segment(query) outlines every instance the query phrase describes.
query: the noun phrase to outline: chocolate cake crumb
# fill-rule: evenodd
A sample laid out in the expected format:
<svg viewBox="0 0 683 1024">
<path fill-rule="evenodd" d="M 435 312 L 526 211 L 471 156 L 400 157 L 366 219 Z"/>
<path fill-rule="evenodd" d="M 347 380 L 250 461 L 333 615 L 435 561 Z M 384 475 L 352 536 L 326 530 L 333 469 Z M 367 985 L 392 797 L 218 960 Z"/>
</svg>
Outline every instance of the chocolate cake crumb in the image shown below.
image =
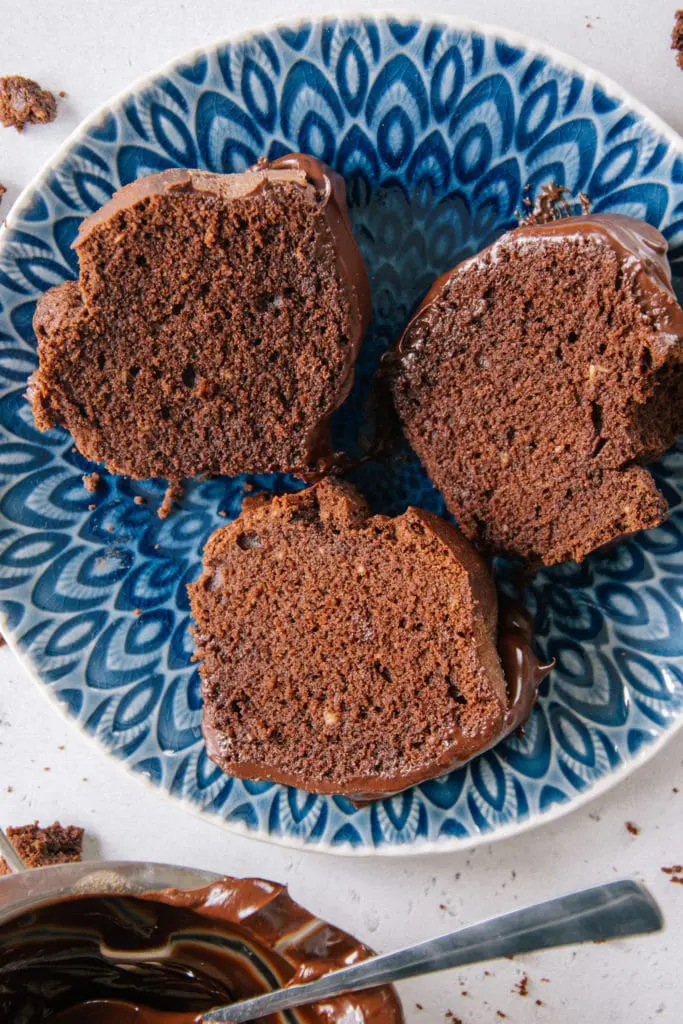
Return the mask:
<svg viewBox="0 0 683 1024">
<path fill-rule="evenodd" d="M 93 473 L 84 475 L 82 478 L 84 488 L 90 493 L 94 493 L 98 488 L 101 478 L 99 472 L 93 472 Z"/>
<path fill-rule="evenodd" d="M 144 498 L 142 496 L 136 495 L 134 498 L 134 503 L 137 505 L 141 505 L 145 504 Z"/>
<path fill-rule="evenodd" d="M 679 874 L 683 873 L 683 865 L 673 865 L 669 867 L 662 867 L 661 870 L 664 873 L 670 875 Z"/>
<path fill-rule="evenodd" d="M 416 1002 L 415 1005 L 416 1009 L 420 1011 L 423 1011 L 424 1008 L 422 1004 Z"/>
<path fill-rule="evenodd" d="M 670 882 L 677 884 L 682 884 L 683 886 L 683 876 L 673 876 L 670 878 Z"/>
<path fill-rule="evenodd" d="M 565 186 L 560 186 L 555 183 L 549 183 L 540 189 L 534 201 L 525 196 L 522 201 L 524 208 L 528 211 L 525 216 L 521 218 L 520 224 L 528 225 L 547 224 L 570 215 L 570 208 L 565 196 L 569 194 L 569 190 Z"/>
<path fill-rule="evenodd" d="M 1 633 L 0 635 L 0 648 L 6 645 L 6 641 L 4 637 Z"/>
<path fill-rule="evenodd" d="M 524 974 L 520 980 L 515 985 L 513 990 L 517 992 L 517 994 L 524 997 L 528 996 L 528 987 L 529 979 L 527 974 Z"/>
<path fill-rule="evenodd" d="M 677 62 L 679 67 L 683 70 L 683 9 L 678 9 L 675 14 L 675 22 L 672 34 L 672 39 L 671 48 L 677 51 Z"/>
<path fill-rule="evenodd" d="M 539 1006 L 539 1007 L 544 1005 L 543 1001 L 540 999 L 536 999 L 535 1002 L 536 1005 Z"/>
<path fill-rule="evenodd" d="M 447 1010 L 445 1015 L 445 1019 L 451 1022 L 451 1024 L 463 1024 L 462 1019 L 456 1016 L 451 1009 Z"/>
<path fill-rule="evenodd" d="M 56 100 L 52 93 L 41 88 L 36 81 L 21 76 L 0 77 L 0 124 L 6 127 L 14 127 L 21 132 L 26 124 L 42 124 L 52 122 L 56 115 Z"/>
<path fill-rule="evenodd" d="M 674 794 L 678 794 L 680 792 L 678 787 L 674 787 L 673 786 L 672 791 Z"/>
<path fill-rule="evenodd" d="M 507 1019 L 507 1015 L 501 1010 L 497 1010 L 496 1013 L 497 1016 L 502 1019 Z"/>
<path fill-rule="evenodd" d="M 636 825 L 630 821 L 625 822 L 625 826 L 628 832 L 633 835 L 636 836 L 640 834 L 640 827 Z"/>
<path fill-rule="evenodd" d="M 65 98 L 67 95 L 67 94 L 64 90 L 60 90 L 57 95 L 61 98 Z"/>
<path fill-rule="evenodd" d="M 181 499 L 183 495 L 183 488 L 180 481 L 169 481 L 162 503 L 157 512 L 158 517 L 163 520 L 167 519 L 173 512 L 173 505 Z"/>
<path fill-rule="evenodd" d="M 0 203 L 2 200 L 2 198 L 5 194 L 7 190 L 5 186 L 1 183 L 0 184 Z"/>
<path fill-rule="evenodd" d="M 17 854 L 27 868 L 35 868 L 55 864 L 81 861 L 84 828 L 73 826 L 62 826 L 58 821 L 44 828 L 40 828 L 37 821 L 30 825 L 6 828 L 6 834 Z"/>
<path fill-rule="evenodd" d="M 0 855 L 0 876 L 6 876 L 12 874 L 12 870 L 7 861 Z"/>
</svg>

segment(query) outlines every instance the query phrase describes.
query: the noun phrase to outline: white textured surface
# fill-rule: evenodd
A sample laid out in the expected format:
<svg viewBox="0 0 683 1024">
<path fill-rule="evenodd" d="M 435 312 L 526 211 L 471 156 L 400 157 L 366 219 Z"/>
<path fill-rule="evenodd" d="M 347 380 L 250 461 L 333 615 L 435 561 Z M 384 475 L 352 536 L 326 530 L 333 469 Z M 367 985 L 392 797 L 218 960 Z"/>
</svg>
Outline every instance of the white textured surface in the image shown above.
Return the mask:
<svg viewBox="0 0 683 1024">
<path fill-rule="evenodd" d="M 683 886 L 672 884 L 660 867 L 683 861 L 683 745 L 679 739 L 622 786 L 560 822 L 470 853 L 413 860 L 348 860 L 296 853 L 237 837 L 181 811 L 122 771 L 66 724 L 5 650 L 0 653 L 0 824 L 21 824 L 37 818 L 83 824 L 90 834 L 87 856 L 175 861 L 237 874 L 256 873 L 288 882 L 295 897 L 383 951 L 572 888 L 626 875 L 644 880 L 661 902 L 668 929 L 659 937 L 531 956 L 444 974 L 402 986 L 408 1024 L 443 1021 L 449 1009 L 466 1024 L 648 1024 L 679 1024 L 683 1019 Z M 0 128 L 0 179 L 8 188 L 1 214 L 59 144 L 86 114 L 135 78 L 188 49 L 272 18 L 320 13 L 321 8 L 307 0 L 282 6 L 272 0 L 231 9 L 230 1 L 90 0 L 25 0 L 22 4 L 0 0 L 0 74 L 23 73 L 66 95 L 56 124 L 18 134 Z M 683 133 L 683 78 L 668 47 L 676 0 L 515 0 L 463 0 L 459 3 L 435 3 L 429 10 L 471 17 L 512 28 L 554 45 L 614 78 L 678 130 Z M 529 977 L 529 997 L 523 998 L 512 989 L 525 972 Z M 416 11 L 416 4 L 398 0 L 392 10 Z M 626 832 L 627 819 L 641 827 L 637 837 Z M 332 9 L 359 10 L 362 3 L 343 3 Z"/>
</svg>

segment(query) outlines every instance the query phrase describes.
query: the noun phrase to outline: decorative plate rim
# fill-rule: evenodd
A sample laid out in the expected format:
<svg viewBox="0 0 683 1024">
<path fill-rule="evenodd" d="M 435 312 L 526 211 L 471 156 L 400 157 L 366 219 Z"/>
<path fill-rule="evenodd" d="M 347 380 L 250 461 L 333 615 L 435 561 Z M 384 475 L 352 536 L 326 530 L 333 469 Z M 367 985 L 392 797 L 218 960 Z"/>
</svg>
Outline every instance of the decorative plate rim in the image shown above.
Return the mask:
<svg viewBox="0 0 683 1024">
<path fill-rule="evenodd" d="M 253 830 L 240 821 L 225 821 L 218 813 L 199 807 L 190 800 L 156 786 L 148 776 L 135 770 L 119 758 L 113 757 L 94 736 L 83 730 L 50 688 L 45 685 L 31 655 L 18 647 L 5 613 L 0 610 L 0 629 L 8 647 L 43 697 L 84 741 L 128 776 L 134 778 L 151 792 L 198 818 L 228 832 L 259 842 L 291 849 L 340 857 L 367 858 L 371 857 L 408 858 L 465 851 L 511 838 L 557 821 L 603 796 L 652 759 L 683 729 L 683 711 L 673 718 L 667 729 L 620 766 L 568 800 L 522 820 L 501 825 L 491 832 L 460 837 L 450 836 L 437 840 L 419 840 L 408 845 L 354 846 L 337 846 L 321 841 L 312 846 L 305 840 L 292 835 L 268 834 Z M 549 43 L 541 42 L 521 32 L 476 19 L 435 12 L 421 14 L 372 7 L 365 10 L 332 10 L 316 16 L 303 15 L 273 19 L 217 38 L 178 55 L 137 77 L 126 87 L 95 108 L 64 140 L 20 193 L 0 226 L 0 246 L 19 218 L 19 213 L 32 193 L 43 184 L 50 172 L 80 139 L 114 107 L 144 88 L 150 82 L 210 50 L 247 41 L 254 36 L 308 24 L 317 26 L 333 20 L 354 21 L 371 19 L 440 24 L 452 29 L 499 39 L 512 46 L 536 53 L 602 87 L 607 93 L 618 97 L 683 155 L 683 136 L 613 79 Z"/>
</svg>

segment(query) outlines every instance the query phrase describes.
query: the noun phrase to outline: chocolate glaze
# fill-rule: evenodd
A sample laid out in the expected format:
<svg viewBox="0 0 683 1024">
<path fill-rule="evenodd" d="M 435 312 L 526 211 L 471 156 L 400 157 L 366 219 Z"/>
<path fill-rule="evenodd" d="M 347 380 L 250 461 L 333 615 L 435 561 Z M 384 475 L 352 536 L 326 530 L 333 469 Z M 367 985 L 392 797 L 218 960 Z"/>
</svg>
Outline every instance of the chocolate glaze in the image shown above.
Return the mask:
<svg viewBox="0 0 683 1024">
<path fill-rule="evenodd" d="M 153 196 L 192 192 L 216 196 L 225 202 L 247 199 L 268 188 L 295 186 L 310 194 L 311 200 L 317 204 L 320 214 L 333 241 L 339 279 L 347 294 L 349 310 L 354 313 L 348 346 L 343 382 L 336 400 L 336 409 L 343 403 L 353 387 L 355 362 L 372 315 L 371 293 L 367 272 L 350 225 L 344 180 L 334 170 L 312 156 L 295 152 L 271 161 L 261 158 L 256 165 L 239 174 L 219 174 L 197 170 L 174 168 L 141 178 L 119 189 L 109 201 L 82 222 L 73 247 L 79 250 L 97 228 L 108 223 L 117 214 Z M 332 458 L 329 438 L 331 414 L 316 425 L 307 441 L 307 463 L 312 464 Z"/>
<path fill-rule="evenodd" d="M 683 314 L 673 290 L 670 269 L 667 258 L 668 243 L 660 232 L 646 222 L 618 214 L 587 214 L 581 216 L 561 218 L 549 223 L 523 225 L 505 234 L 489 247 L 443 274 L 431 286 L 394 349 L 387 354 L 385 367 L 389 368 L 411 351 L 411 330 L 429 311 L 452 280 L 472 267 L 487 260 L 495 260 L 502 249 L 538 242 L 554 242 L 572 237 L 589 238 L 609 247 L 619 259 L 625 276 L 631 279 L 637 293 L 643 296 L 643 310 L 655 316 L 655 324 L 664 348 L 683 340 Z"/>
<path fill-rule="evenodd" d="M 533 651 L 533 621 L 524 607 L 510 598 L 501 597 L 499 607 L 498 638 L 497 648 L 506 680 L 508 696 L 508 706 L 505 717 L 503 736 L 508 735 L 526 724 L 536 701 L 540 684 L 555 665 L 555 659 L 542 664 Z"/>
<path fill-rule="evenodd" d="M 496 723 L 485 731 L 467 732 L 455 725 L 449 744 L 440 759 L 398 775 L 359 776 L 348 780 L 341 791 L 338 784 L 316 781 L 315 792 L 345 796 L 358 805 L 391 796 L 429 779 L 447 774 L 496 744 L 526 721 L 536 699 L 539 684 L 553 666 L 540 663 L 532 648 L 533 627 L 530 618 L 521 606 L 504 603 L 499 614 L 495 585 L 486 564 L 458 530 L 445 520 L 424 510 L 412 509 L 453 553 L 468 573 L 473 594 L 479 606 L 483 628 L 477 639 L 479 660 L 486 666 L 489 681 L 499 697 L 500 714 Z M 306 789 L 306 784 L 301 778 L 267 765 L 250 762 L 241 762 L 231 767 L 231 774 L 241 778 L 267 780 Z M 221 747 L 221 734 L 203 717 L 202 728 L 208 756 L 219 765 L 225 760 Z M 268 499 L 258 496 L 259 503 Z"/>
<path fill-rule="evenodd" d="M 19 1024 L 197 1024 L 200 1014 L 215 1006 L 279 987 L 298 984 L 367 958 L 371 952 L 353 937 L 314 917 L 290 899 L 285 887 L 262 879 L 224 879 L 207 887 L 190 891 L 168 890 L 132 896 L 93 893 L 75 895 L 36 908 L 0 925 L 0 1019 Z M 389 985 L 293 1011 L 293 1018 L 301 1024 L 403 1024 L 403 1016 L 396 993 Z M 279 1013 L 262 1019 L 268 1024 L 282 1024 L 284 1018 Z"/>
</svg>

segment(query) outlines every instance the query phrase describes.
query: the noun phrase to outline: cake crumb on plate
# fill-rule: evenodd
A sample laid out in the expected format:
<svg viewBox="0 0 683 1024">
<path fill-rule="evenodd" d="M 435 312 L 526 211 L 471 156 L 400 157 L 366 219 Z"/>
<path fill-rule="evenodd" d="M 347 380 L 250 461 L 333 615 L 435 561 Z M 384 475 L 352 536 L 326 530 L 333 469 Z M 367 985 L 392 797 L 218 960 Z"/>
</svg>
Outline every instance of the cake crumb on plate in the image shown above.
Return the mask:
<svg viewBox="0 0 683 1024">
<path fill-rule="evenodd" d="M 94 472 L 92 473 L 83 475 L 82 479 L 85 490 L 93 494 L 98 488 L 101 478 L 99 472 Z"/>
</svg>

